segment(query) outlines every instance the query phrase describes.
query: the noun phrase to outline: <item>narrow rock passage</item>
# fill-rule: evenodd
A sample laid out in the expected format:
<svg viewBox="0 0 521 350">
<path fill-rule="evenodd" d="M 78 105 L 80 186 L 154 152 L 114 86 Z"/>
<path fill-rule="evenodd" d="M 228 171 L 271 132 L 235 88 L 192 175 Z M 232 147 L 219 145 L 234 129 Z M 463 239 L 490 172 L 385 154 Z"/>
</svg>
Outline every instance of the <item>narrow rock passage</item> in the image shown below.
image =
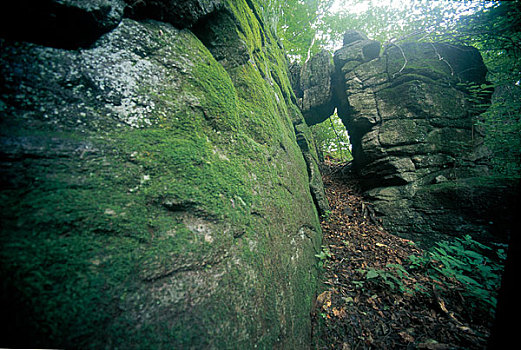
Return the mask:
<svg viewBox="0 0 521 350">
<path fill-rule="evenodd" d="M 319 292 L 312 315 L 313 319 L 313 347 L 317 349 L 484 349 L 489 334 L 490 318 L 469 312 L 461 293 L 463 286 L 454 279 L 434 279 L 420 269 L 411 269 L 410 256 L 421 257 L 424 252 L 412 242 L 387 233 L 374 218 L 370 204 L 364 201 L 357 183 L 349 171 L 327 163 L 323 172 L 323 179 L 331 210 L 322 221 L 324 240 L 322 253 L 316 256 L 323 267 L 322 288 Z"/>
</svg>

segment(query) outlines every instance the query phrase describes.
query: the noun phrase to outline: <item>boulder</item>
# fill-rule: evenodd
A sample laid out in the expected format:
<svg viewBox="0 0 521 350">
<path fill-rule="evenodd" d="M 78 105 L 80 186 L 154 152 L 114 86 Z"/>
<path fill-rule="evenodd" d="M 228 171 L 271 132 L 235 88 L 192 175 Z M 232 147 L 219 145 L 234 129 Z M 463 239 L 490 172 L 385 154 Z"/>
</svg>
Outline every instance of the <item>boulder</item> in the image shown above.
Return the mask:
<svg viewBox="0 0 521 350">
<path fill-rule="evenodd" d="M 458 177 L 476 170 L 481 171 L 475 147 L 482 143 L 482 137 L 473 122 L 473 114 L 468 112 L 473 108 L 471 96 L 462 86 L 466 83 L 480 84 L 484 82 L 486 70 L 476 49 L 452 47 L 444 44 L 410 43 L 402 47 L 394 46 L 388 47 L 383 57 L 342 70 L 344 77 L 345 102 L 340 111 L 341 117 L 349 129 L 355 155 L 355 165 L 367 181 L 366 186 L 372 187 L 371 181 L 382 184 L 378 176 L 380 168 L 373 165 L 389 162 L 396 163 L 395 159 L 401 159 L 401 163 L 409 166 L 391 166 L 398 175 L 402 172 L 415 172 L 416 176 L 408 176 L 411 180 L 429 183 L 438 175 L 450 176 L 449 171 L 455 159 L 473 159 L 457 166 Z M 471 68 L 461 62 L 482 62 L 472 65 L 475 74 L 466 74 Z M 428 160 L 437 159 L 434 164 Z M 458 56 L 452 51 L 458 51 Z M 464 79 L 475 78 L 471 81 Z"/>
<path fill-rule="evenodd" d="M 321 233 L 315 202 L 320 201 L 320 181 L 312 139 L 298 107 L 293 104 L 285 58 L 272 34 L 264 30 L 257 17 L 258 6 L 249 1 L 226 1 L 226 8 L 213 16 L 225 16 L 226 21 L 212 21 L 234 26 L 236 46 L 245 47 L 250 59 L 244 62 L 209 49 L 194 32 L 153 20 L 139 22 L 125 17 L 116 28 L 101 36 L 91 47 L 69 50 L 21 42 L 1 41 L 0 66 L 2 81 L 0 133 L 1 231 L 0 240 L 1 320 L 5 327 L 1 346 L 29 348 L 151 349 L 168 348 L 267 348 L 309 348 L 311 326 L 310 313 L 317 283 L 316 253 L 320 251 Z M 231 28 L 211 28 L 216 33 Z M 264 36 L 264 43 L 250 33 Z"/>
<path fill-rule="evenodd" d="M 192 26 L 192 31 L 205 45 L 217 61 L 227 68 L 232 68 L 244 65 L 247 61 L 254 62 L 249 52 L 246 39 L 240 37 L 240 30 L 245 30 L 236 23 L 237 20 L 233 13 L 227 10 L 214 11 L 214 12 L 198 21 L 197 24 Z"/>
<path fill-rule="evenodd" d="M 302 93 L 302 97 L 299 101 L 299 105 L 306 121 L 307 125 L 313 125 L 322 122 L 331 116 L 335 110 L 335 105 L 331 78 L 334 68 L 330 53 L 324 50 L 315 55 L 309 60 L 305 62 L 301 70 L 299 82 Z"/>
<path fill-rule="evenodd" d="M 353 30 L 345 33 L 343 43 L 343 47 L 334 52 L 335 68 L 343 68 L 345 64 L 354 61 L 359 63 L 363 62 L 367 62 L 380 56 L 381 45 L 378 41 L 370 40 L 362 33 Z"/>
<path fill-rule="evenodd" d="M 224 6 L 225 1 L 221 0 L 131 0 L 123 0 L 128 4 L 127 13 L 129 17 L 137 19 L 153 19 L 170 23 L 179 28 L 183 28 L 190 27 L 203 18 L 213 13 Z"/>
<path fill-rule="evenodd" d="M 484 83 L 487 71 L 478 51 L 474 48 L 437 43 L 418 43 L 392 44 L 386 48 L 381 57 L 364 58 L 363 45 L 367 41 L 364 37 L 349 34 L 346 46 L 335 52 L 336 73 L 340 75 L 339 114 L 347 128 L 353 145 L 354 166 L 385 227 L 392 232 L 429 245 L 446 235 L 460 235 L 471 233 L 485 237 L 493 231 L 478 205 L 474 196 L 488 197 L 490 187 L 484 186 L 478 181 L 459 181 L 487 175 L 487 153 L 483 148 L 483 136 L 473 122 L 481 109 L 474 101 L 467 87 Z M 469 204 L 461 207 L 461 201 Z"/>
<path fill-rule="evenodd" d="M 354 30 L 348 30 L 344 33 L 343 38 L 343 47 L 348 46 L 355 42 L 360 41 L 368 40 L 368 39 L 367 35 L 361 32 Z"/>
<path fill-rule="evenodd" d="M 302 98 L 303 96 L 303 92 L 300 85 L 300 75 L 302 67 L 298 62 L 291 62 L 288 67 L 290 76 L 289 75 L 291 86 L 297 98 Z"/>
<path fill-rule="evenodd" d="M 484 90 L 477 99 L 472 93 L 470 87 L 485 84 L 487 71 L 478 49 L 471 47 L 440 43 L 390 43 L 380 52 L 380 43 L 368 39 L 363 33 L 352 30 L 344 35 L 344 46 L 334 53 L 332 69 L 327 54 L 323 52 L 311 58 L 292 81 L 301 81 L 296 93 L 302 95 L 301 108 L 308 124 L 315 124 L 327 119 L 328 113 L 336 108 L 349 133 L 352 149 L 354 168 L 385 227 L 392 232 L 428 245 L 443 237 L 473 233 L 478 238 L 489 239 L 490 233 L 501 231 L 493 215 L 508 217 L 497 213 L 488 216 L 477 198 L 485 198 L 492 203 L 493 187 L 505 203 L 510 203 L 516 192 L 503 181 L 482 180 L 488 174 L 489 154 L 483 142 L 483 136 L 474 121 L 490 101 L 491 91 Z"/>
</svg>

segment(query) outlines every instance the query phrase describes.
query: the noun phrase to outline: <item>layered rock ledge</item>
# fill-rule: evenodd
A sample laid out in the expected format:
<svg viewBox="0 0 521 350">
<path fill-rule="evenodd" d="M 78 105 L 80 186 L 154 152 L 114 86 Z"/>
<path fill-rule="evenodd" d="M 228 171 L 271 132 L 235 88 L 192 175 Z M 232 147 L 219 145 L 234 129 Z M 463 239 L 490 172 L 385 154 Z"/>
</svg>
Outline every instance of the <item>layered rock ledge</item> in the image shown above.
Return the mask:
<svg viewBox="0 0 521 350">
<path fill-rule="evenodd" d="M 476 122 L 493 92 L 484 90 L 478 97 L 472 94 L 470 87 L 485 86 L 487 69 L 478 50 L 472 47 L 440 43 L 394 43 L 382 48 L 380 44 L 355 31 L 350 31 L 345 34 L 343 47 L 334 53 L 333 62 L 324 60 L 328 53 L 322 53 L 310 59 L 300 70 L 300 104 L 304 116 L 310 125 L 318 123 L 330 117 L 328 113 L 338 107 L 338 114 L 348 130 L 352 146 L 353 166 L 385 227 L 394 233 L 428 243 L 453 235 L 471 234 L 486 237 L 493 231 L 504 231 L 502 224 L 497 222 L 514 196 L 511 183 L 482 177 L 488 174 L 488 153 Z M 322 77 L 311 84 L 305 84 L 307 76 Z M 329 71 L 329 80 L 324 77 Z"/>
</svg>

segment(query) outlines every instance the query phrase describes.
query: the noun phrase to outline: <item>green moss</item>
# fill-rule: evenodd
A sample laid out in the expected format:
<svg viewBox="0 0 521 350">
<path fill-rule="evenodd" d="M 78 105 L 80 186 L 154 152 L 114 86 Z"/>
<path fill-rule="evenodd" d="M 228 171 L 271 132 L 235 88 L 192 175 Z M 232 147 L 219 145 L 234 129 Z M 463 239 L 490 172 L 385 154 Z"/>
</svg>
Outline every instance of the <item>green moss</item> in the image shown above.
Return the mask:
<svg viewBox="0 0 521 350">
<path fill-rule="evenodd" d="M 319 222 L 310 193 L 305 161 L 295 139 L 293 121 L 302 119 L 296 106 L 290 103 L 291 95 L 282 51 L 275 47 L 271 33 L 266 33 L 244 0 L 227 4 L 235 16 L 254 61 L 226 71 L 189 31 L 176 32 L 175 38 L 157 35 L 158 54 L 150 56 L 151 63 L 184 62 L 183 70 L 172 69 L 169 83 L 159 87 L 140 85 L 139 93 L 151 97 L 156 106 L 147 117 L 152 122 L 135 128 L 110 126 L 91 133 L 55 133 L 49 124 L 39 135 L 51 145 L 72 144 L 66 155 L 15 160 L 10 175 L 25 171 L 25 183 L 3 191 L 2 232 L 2 303 L 17 300 L 7 314 L 15 317 L 12 328 L 20 327 L 29 331 L 40 347 L 87 348 L 185 348 L 189 347 L 248 348 L 255 342 L 259 348 L 281 347 L 297 348 L 306 344 L 310 321 L 308 315 L 315 286 L 314 254 L 320 245 Z M 81 142 L 89 142 L 91 150 L 82 154 L 76 150 Z M 154 22 L 142 25 L 156 34 L 160 25 Z M 33 134 L 33 129 L 20 131 L 20 135 Z"/>
<path fill-rule="evenodd" d="M 403 75 L 413 75 L 422 80 L 431 83 L 445 84 L 457 81 L 451 66 L 446 59 L 439 59 L 439 54 L 433 45 L 428 43 L 405 43 L 400 49 L 394 48 L 388 52 L 386 56 L 387 60 L 387 71 L 392 78 L 399 78 L 404 79 Z M 403 58 L 405 54 L 406 60 Z"/>
<path fill-rule="evenodd" d="M 239 1 L 227 1 L 227 5 L 233 14 L 235 19 L 238 21 L 237 28 L 239 32 L 240 38 L 246 42 L 250 53 L 262 47 L 265 39 L 265 34 L 263 29 L 254 14 L 252 10 L 248 5 L 246 1 L 241 0 Z"/>
</svg>

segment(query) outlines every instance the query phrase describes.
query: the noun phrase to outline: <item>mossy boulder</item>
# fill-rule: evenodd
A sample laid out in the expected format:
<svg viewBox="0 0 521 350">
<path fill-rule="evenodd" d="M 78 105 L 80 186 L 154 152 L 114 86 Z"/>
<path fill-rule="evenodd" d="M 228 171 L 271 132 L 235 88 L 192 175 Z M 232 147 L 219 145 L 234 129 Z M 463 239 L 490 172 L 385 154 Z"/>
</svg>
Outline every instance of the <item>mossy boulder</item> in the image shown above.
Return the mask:
<svg viewBox="0 0 521 350">
<path fill-rule="evenodd" d="M 433 246 L 437 242 L 463 236 L 469 234 L 478 240 L 489 242 L 504 242 L 515 232 L 515 228 L 511 224 L 515 216 L 516 201 L 519 193 L 519 187 L 516 179 L 510 179 L 490 177 L 471 177 L 454 180 L 448 180 L 440 175 L 441 181 L 416 187 L 408 186 L 381 187 L 370 190 L 366 193 L 375 205 L 375 209 L 381 216 L 383 225 L 392 231 L 415 241 L 425 247 Z"/>
<path fill-rule="evenodd" d="M 236 39 L 247 61 L 224 57 L 235 64 L 227 65 L 193 33 L 198 30 L 180 30 L 164 22 L 123 19 L 117 28 L 99 38 L 91 48 L 72 51 L 2 40 L 0 70 L 4 78 L 1 99 L 2 224 L 0 260 L 2 319 L 7 326 L 1 346 L 80 348 L 305 348 L 310 340 L 310 311 L 316 283 L 316 257 L 321 241 L 320 226 L 312 192 L 321 190 L 317 175 L 314 151 L 296 139 L 313 142 L 291 92 L 285 58 L 272 34 L 264 29 L 254 2 L 230 1 L 220 8 L 225 21 L 234 20 L 219 37 Z"/>
</svg>

